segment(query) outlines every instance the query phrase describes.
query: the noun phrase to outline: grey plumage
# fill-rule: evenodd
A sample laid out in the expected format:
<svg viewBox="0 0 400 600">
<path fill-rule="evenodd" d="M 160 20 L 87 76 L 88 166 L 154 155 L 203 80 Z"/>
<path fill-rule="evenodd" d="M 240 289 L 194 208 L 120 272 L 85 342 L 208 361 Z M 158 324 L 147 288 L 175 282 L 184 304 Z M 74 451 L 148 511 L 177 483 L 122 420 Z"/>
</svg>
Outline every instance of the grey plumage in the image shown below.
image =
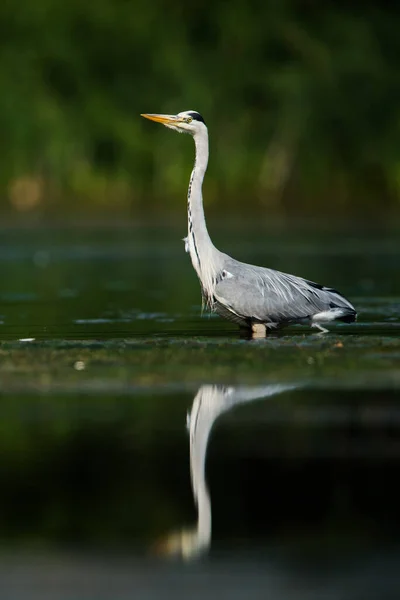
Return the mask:
<svg viewBox="0 0 400 600">
<path fill-rule="evenodd" d="M 188 193 L 188 235 L 185 239 L 185 249 L 189 254 L 201 284 L 203 303 L 223 317 L 260 334 L 259 327 L 265 334 L 268 329 L 280 328 L 293 323 L 308 324 L 326 332 L 321 324 L 332 321 L 353 322 L 356 318 L 356 312 L 351 303 L 335 290 L 305 279 L 270 269 L 242 263 L 219 251 L 212 243 L 205 222 L 202 197 L 202 185 L 208 162 L 209 149 L 208 144 L 208 131 L 203 118 L 195 111 L 188 111 L 173 115 L 146 114 L 142 116 L 163 124 L 176 131 L 189 133 L 193 136 L 196 148 L 195 164 L 190 179 Z"/>
<path fill-rule="evenodd" d="M 249 326 L 253 323 L 263 323 L 266 327 L 271 329 L 294 323 L 312 324 L 337 319 L 348 320 L 354 320 L 355 310 L 349 302 L 335 290 L 295 276 L 270 269 L 255 266 L 239 262 L 225 255 L 220 276 L 217 280 L 214 292 L 214 307 L 217 313 L 243 326 Z"/>
</svg>

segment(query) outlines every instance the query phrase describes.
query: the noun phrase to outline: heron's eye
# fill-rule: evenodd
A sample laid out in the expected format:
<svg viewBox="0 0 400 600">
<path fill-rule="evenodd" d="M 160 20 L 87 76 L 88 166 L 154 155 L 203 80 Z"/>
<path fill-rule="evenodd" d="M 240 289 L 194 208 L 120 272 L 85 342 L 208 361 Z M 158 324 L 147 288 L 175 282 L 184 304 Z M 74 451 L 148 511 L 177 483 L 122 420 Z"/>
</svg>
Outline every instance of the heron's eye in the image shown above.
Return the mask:
<svg viewBox="0 0 400 600">
<path fill-rule="evenodd" d="M 191 117 L 187 117 L 186 119 L 186 123 L 188 123 L 188 124 L 192 122 L 193 118 Z"/>
</svg>

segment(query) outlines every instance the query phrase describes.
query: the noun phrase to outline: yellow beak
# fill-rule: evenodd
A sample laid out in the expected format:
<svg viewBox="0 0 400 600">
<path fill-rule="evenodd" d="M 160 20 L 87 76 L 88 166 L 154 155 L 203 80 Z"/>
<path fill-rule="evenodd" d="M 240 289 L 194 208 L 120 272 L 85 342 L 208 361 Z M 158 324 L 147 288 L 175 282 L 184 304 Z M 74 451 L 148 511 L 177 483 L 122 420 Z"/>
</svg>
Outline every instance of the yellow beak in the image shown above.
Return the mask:
<svg viewBox="0 0 400 600">
<path fill-rule="evenodd" d="M 163 125 L 174 124 L 172 125 L 182 122 L 182 119 L 179 117 L 174 115 L 154 114 L 141 114 L 141 116 L 147 119 L 160 123 L 165 124 Z"/>
</svg>

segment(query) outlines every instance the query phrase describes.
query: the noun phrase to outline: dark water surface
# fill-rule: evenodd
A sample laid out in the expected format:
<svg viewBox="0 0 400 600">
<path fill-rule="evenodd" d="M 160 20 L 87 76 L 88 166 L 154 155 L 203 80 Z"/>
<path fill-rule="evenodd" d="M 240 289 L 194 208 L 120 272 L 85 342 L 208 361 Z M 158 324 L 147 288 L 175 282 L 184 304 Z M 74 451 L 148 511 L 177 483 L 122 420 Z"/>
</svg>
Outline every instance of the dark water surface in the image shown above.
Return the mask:
<svg viewBox="0 0 400 600">
<path fill-rule="evenodd" d="M 201 313 L 199 286 L 180 239 L 185 234 L 165 224 L 159 227 L 10 229 L 0 231 L 0 376 L 0 484 L 0 598 L 158 598 L 167 589 L 173 598 L 242 597 L 245 591 L 255 598 L 400 598 L 400 535 L 398 477 L 400 465 L 400 248 L 398 232 L 337 232 L 313 228 L 294 231 L 256 227 L 214 227 L 216 244 L 239 259 L 291 272 L 339 289 L 360 311 L 355 325 L 334 325 L 324 337 L 296 326 L 263 340 L 243 340 L 234 325 Z"/>
</svg>

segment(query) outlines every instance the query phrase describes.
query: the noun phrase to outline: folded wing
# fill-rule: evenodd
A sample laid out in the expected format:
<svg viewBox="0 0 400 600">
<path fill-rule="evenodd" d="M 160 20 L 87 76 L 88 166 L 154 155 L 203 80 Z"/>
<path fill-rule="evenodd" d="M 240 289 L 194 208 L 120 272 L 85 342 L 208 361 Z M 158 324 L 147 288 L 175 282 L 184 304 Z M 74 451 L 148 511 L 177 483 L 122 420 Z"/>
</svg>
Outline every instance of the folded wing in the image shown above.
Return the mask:
<svg viewBox="0 0 400 600">
<path fill-rule="evenodd" d="M 217 281 L 215 288 L 215 300 L 233 314 L 245 319 L 274 324 L 303 321 L 321 313 L 332 313 L 332 320 L 350 313 L 355 313 L 354 307 L 339 293 L 335 290 L 301 278 L 270 269 L 250 265 L 230 259 L 226 264 Z"/>
</svg>

